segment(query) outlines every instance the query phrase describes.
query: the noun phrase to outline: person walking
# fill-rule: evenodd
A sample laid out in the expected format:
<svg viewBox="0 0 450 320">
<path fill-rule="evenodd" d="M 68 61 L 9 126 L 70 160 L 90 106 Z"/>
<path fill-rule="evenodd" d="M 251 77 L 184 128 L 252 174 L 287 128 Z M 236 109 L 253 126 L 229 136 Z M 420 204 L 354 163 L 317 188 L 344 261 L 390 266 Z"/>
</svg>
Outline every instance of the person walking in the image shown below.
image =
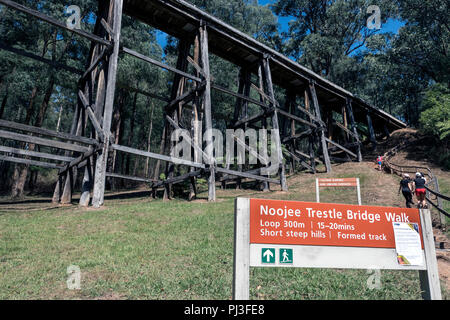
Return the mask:
<svg viewBox="0 0 450 320">
<path fill-rule="evenodd" d="M 377 162 L 379 171 L 383 170 L 382 169 L 383 157 L 380 155 L 379 155 L 376 160 Z"/>
<path fill-rule="evenodd" d="M 406 201 L 406 206 L 407 208 L 411 208 L 414 203 L 413 204 L 412 197 L 412 186 L 411 188 L 412 181 L 409 175 L 407 174 L 403 174 L 402 179 L 400 182 L 399 190 L 398 191 L 398 195 L 400 195 L 400 191 L 401 191 Z"/>
<path fill-rule="evenodd" d="M 418 208 L 427 208 L 427 205 L 425 197 L 426 195 L 426 190 L 425 188 L 426 180 L 420 172 L 417 172 L 415 178 L 413 182 L 413 191 L 415 192 L 418 202 Z"/>
</svg>

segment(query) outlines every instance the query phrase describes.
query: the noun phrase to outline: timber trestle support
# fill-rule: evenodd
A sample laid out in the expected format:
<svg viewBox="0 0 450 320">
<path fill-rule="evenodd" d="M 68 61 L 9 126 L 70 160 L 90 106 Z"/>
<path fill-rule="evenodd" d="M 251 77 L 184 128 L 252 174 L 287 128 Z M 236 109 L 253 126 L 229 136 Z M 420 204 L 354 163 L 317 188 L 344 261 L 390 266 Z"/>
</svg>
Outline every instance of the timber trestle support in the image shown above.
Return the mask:
<svg viewBox="0 0 450 320">
<path fill-rule="evenodd" d="M 71 203 L 79 170 L 82 170 L 80 206 L 103 206 L 105 190 L 109 179 L 122 179 L 148 183 L 154 196 L 161 190 L 165 199 L 173 198 L 173 185 L 185 182 L 189 183 L 189 199 L 196 198 L 198 190 L 197 181 L 201 176 L 207 180 L 209 201 L 216 201 L 216 185 L 226 186 L 230 181 L 239 189 L 244 181 L 256 181 L 261 190 L 269 190 L 272 184 L 280 185 L 281 190 L 288 190 L 287 171 L 306 170 L 315 173 L 321 164 L 326 172 L 331 172 L 331 163 L 337 161 L 362 161 L 361 146 L 364 139 L 376 145 L 377 136 L 405 127 L 404 123 L 374 107 L 338 86 L 195 7 L 181 0 L 98 0 L 97 19 L 92 33 L 77 29 L 70 29 L 63 23 L 39 11 L 33 10 L 9 0 L 0 0 L 1 4 L 89 40 L 91 44 L 85 70 L 79 70 L 0 43 L 0 49 L 51 65 L 56 71 L 75 73 L 79 78 L 77 89 L 77 103 L 69 134 L 0 119 L 0 160 L 8 161 L 58 170 L 59 177 L 55 186 L 53 202 Z M 159 153 L 119 144 L 114 121 L 117 101 L 120 97 L 118 90 L 133 92 L 155 100 L 163 110 L 163 129 Z M 121 44 L 121 19 L 125 14 L 163 31 L 178 39 L 178 55 L 175 67 L 158 61 Z M 117 82 L 118 67 L 121 61 L 119 55 L 125 54 L 163 69 L 174 74 L 169 98 Z M 220 163 L 214 148 L 217 139 L 213 134 L 215 126 L 213 96 L 217 93 L 227 95 L 235 109 L 227 121 L 227 128 L 235 130 L 226 143 L 236 143 L 240 152 L 237 157 L 254 156 L 255 163 L 230 163 L 234 156 L 226 154 L 226 164 Z M 151 159 L 157 162 L 154 177 L 131 175 L 127 172 L 116 172 L 116 152 Z M 211 59 L 214 54 L 238 67 L 237 90 L 225 87 L 214 80 Z M 249 129 L 270 131 L 272 140 L 270 161 L 250 144 Z M 176 144 L 172 136 L 181 130 L 191 149 L 190 159 L 175 157 Z M 1 142 L 6 140 L 19 141 L 20 145 L 37 144 L 47 151 L 32 151 L 24 147 L 10 147 Z M 159 167 L 164 171 L 164 179 L 159 178 Z M 276 170 L 267 171 L 275 162 Z"/>
</svg>

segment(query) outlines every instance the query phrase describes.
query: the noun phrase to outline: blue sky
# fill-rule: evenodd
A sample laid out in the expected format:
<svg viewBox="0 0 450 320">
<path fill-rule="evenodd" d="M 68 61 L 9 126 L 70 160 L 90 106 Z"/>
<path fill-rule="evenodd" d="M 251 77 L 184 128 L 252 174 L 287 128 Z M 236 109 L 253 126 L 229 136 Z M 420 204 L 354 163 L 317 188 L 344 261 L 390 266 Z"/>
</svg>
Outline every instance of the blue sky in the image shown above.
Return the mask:
<svg viewBox="0 0 450 320">
<path fill-rule="evenodd" d="M 386 23 L 382 24 L 381 27 L 380 33 L 391 32 L 397 34 L 399 30 L 405 23 L 397 19 L 389 18 Z M 294 17 L 278 17 L 279 29 L 281 31 L 288 31 L 288 24 Z M 159 44 L 163 47 L 167 44 L 166 36 L 163 32 L 157 31 L 157 40 Z M 258 0 L 258 3 L 261 5 L 271 4 L 276 2 L 276 0 Z"/>
<path fill-rule="evenodd" d="M 380 32 L 389 32 L 398 33 L 398 30 L 405 24 L 399 20 L 391 18 L 389 18 L 387 22 L 384 24 L 382 24 Z M 278 17 L 278 21 L 280 25 L 280 31 L 283 31 L 288 30 L 288 24 L 290 20 L 295 19 L 292 17 Z M 276 2 L 276 0 L 258 0 L 259 5 L 263 5 L 272 4 Z"/>
</svg>

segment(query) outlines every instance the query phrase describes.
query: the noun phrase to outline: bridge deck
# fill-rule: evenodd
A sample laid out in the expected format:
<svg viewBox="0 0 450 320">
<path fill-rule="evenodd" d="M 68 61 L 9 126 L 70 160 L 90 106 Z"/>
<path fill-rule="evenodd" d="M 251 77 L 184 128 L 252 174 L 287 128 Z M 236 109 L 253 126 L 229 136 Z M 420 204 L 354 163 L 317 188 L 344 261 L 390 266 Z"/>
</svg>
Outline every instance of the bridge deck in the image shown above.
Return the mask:
<svg viewBox="0 0 450 320">
<path fill-rule="evenodd" d="M 381 127 L 385 125 L 389 131 L 406 127 L 406 124 L 396 118 L 364 101 L 341 87 L 329 81 L 305 67 L 297 63 L 276 51 L 257 41 L 250 36 L 230 26 L 209 14 L 182 0 L 124 0 L 124 13 L 140 20 L 172 36 L 183 39 L 193 38 L 197 27 L 201 21 L 207 22 L 209 33 L 209 46 L 210 52 L 239 66 L 250 67 L 252 72 L 257 73 L 257 61 L 265 54 L 270 55 L 272 60 L 271 65 L 272 79 L 275 84 L 286 89 L 293 89 L 300 93 L 303 88 L 312 80 L 316 82 L 318 99 L 328 108 L 336 108 L 336 112 L 341 112 L 340 104 L 348 98 L 352 98 L 354 115 L 357 122 L 365 122 L 367 109 L 371 112 L 374 127 Z"/>
</svg>

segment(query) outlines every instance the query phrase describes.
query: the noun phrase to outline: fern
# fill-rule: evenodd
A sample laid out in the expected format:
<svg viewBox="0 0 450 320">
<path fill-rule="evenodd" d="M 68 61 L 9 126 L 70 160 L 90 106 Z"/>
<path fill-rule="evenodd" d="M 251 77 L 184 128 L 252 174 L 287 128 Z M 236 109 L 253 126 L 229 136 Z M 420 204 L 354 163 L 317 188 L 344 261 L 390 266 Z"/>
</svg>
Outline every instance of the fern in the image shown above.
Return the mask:
<svg viewBox="0 0 450 320">
<path fill-rule="evenodd" d="M 437 123 L 437 125 L 439 132 L 439 136 L 441 140 L 443 140 L 450 137 L 450 120 L 448 120 L 446 121 Z"/>
</svg>

